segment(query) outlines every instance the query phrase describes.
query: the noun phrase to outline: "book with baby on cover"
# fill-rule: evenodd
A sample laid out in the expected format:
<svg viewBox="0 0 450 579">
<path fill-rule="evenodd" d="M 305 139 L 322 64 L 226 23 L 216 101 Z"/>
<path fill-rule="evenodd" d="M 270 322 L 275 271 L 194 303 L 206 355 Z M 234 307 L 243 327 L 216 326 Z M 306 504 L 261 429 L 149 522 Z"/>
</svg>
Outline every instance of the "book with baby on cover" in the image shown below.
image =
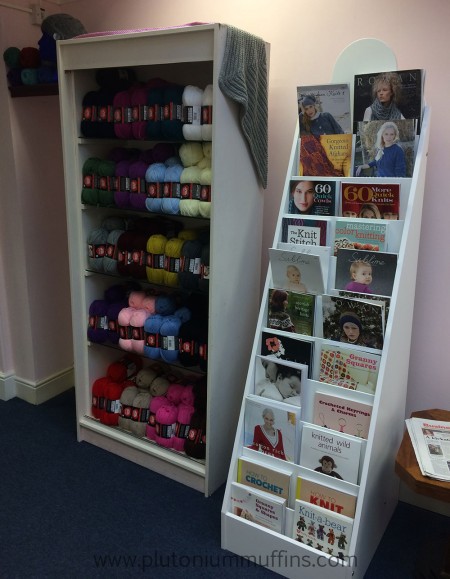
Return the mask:
<svg viewBox="0 0 450 579">
<path fill-rule="evenodd" d="M 255 359 L 255 371 L 254 394 L 261 397 L 279 401 L 298 406 L 301 406 L 301 392 L 305 384 L 308 373 L 308 366 L 278 359 L 272 356 L 265 357 L 257 355 Z"/>
<path fill-rule="evenodd" d="M 269 250 L 270 267 L 272 276 L 272 285 L 277 288 L 299 293 L 319 294 L 324 293 L 324 282 L 322 265 L 320 256 L 307 253 L 301 253 L 294 251 L 271 248 Z"/>
</svg>

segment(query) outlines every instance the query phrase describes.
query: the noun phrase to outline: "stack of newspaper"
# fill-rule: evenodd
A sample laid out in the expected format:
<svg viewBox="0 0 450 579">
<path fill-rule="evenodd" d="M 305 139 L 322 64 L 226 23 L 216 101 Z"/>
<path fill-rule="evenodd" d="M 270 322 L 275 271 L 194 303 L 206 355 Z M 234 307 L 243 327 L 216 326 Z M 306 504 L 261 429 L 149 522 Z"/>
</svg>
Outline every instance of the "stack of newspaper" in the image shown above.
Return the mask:
<svg viewBox="0 0 450 579">
<path fill-rule="evenodd" d="M 450 481 L 450 422 L 418 418 L 414 417 L 405 421 L 417 459 L 420 468 L 423 476 L 428 476 L 438 480 L 446 481 Z"/>
</svg>

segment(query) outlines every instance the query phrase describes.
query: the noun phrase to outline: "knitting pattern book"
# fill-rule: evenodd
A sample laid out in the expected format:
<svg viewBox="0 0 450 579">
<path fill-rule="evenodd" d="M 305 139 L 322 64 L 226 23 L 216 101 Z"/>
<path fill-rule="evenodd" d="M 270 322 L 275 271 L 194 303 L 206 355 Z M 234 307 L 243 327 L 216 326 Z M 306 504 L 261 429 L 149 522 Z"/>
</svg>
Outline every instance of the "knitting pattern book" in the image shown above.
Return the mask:
<svg viewBox="0 0 450 579">
<path fill-rule="evenodd" d="M 353 121 L 373 120 L 382 116 L 387 120 L 395 118 L 415 119 L 421 121 L 424 102 L 423 97 L 425 74 L 424 69 L 408 69 L 410 70 L 387 71 L 358 74 L 354 76 Z M 380 84 L 391 86 L 389 91 L 395 94 L 388 107 L 385 102 L 381 103 L 377 98 L 376 91 Z"/>
<path fill-rule="evenodd" d="M 261 397 L 280 401 L 301 407 L 301 392 L 304 387 L 308 372 L 308 366 L 280 360 L 274 357 L 255 356 L 255 371 L 254 394 Z"/>
<path fill-rule="evenodd" d="M 316 296 L 311 294 L 301 294 L 291 291 L 269 288 L 268 292 L 267 311 L 267 327 L 271 329 L 285 331 L 303 335 L 312 336 L 314 331 L 314 320 Z"/>
<path fill-rule="evenodd" d="M 293 251 L 269 248 L 269 256 L 272 279 L 272 285 L 277 288 L 292 291 L 298 293 L 320 294 L 325 292 L 323 273 L 320 256 L 312 254 Z"/>
<path fill-rule="evenodd" d="M 381 358 L 381 352 L 377 353 L 372 350 L 366 350 L 357 346 L 347 345 L 338 345 L 336 342 L 324 340 L 320 347 L 320 353 L 319 374 L 317 378 L 319 381 L 337 386 L 370 394 L 374 394 L 376 389 Z"/>
<path fill-rule="evenodd" d="M 348 555 L 351 536 L 353 528 L 353 519 L 336 513 L 332 513 L 328 510 L 297 499 L 295 505 L 294 521 L 292 537 L 298 541 L 318 550 L 325 554 L 341 559 Z"/>
<path fill-rule="evenodd" d="M 327 477 L 332 477 L 355 484 L 359 484 L 359 471 L 362 445 L 363 439 L 336 432 L 323 427 L 305 423 L 302 428 L 299 465 L 322 474 L 325 482 Z"/>
<path fill-rule="evenodd" d="M 309 366 L 308 373 L 309 378 L 312 371 L 312 367 L 314 351 L 314 342 L 312 339 L 296 337 L 291 337 L 285 333 L 264 329 L 261 335 L 261 345 L 260 354 L 263 356 L 269 356 L 276 359 L 289 361 Z"/>
<path fill-rule="evenodd" d="M 384 305 L 382 301 L 361 300 L 325 294 L 321 296 L 322 312 L 322 338 L 332 340 L 347 345 L 352 344 L 372 349 L 382 350 L 384 338 Z"/>
<path fill-rule="evenodd" d="M 283 470 L 272 468 L 262 463 L 243 457 L 238 458 L 237 481 L 239 483 L 282 498 L 288 500 L 290 492 L 291 473 Z"/>
<path fill-rule="evenodd" d="M 327 246 L 327 233 L 328 221 L 310 218 L 306 218 L 282 217 L 281 242 L 297 245 Z"/>
<path fill-rule="evenodd" d="M 362 438 L 367 439 L 372 413 L 372 405 L 359 402 L 340 396 L 336 396 L 318 391 L 314 395 L 313 423 L 328 429 Z"/>
<path fill-rule="evenodd" d="M 357 496 L 343 490 L 339 490 L 328 485 L 324 485 L 304 476 L 297 476 L 296 499 L 324 508 L 335 513 L 354 518 L 356 509 Z M 335 484 L 343 487 L 348 485 L 340 481 Z"/>
<path fill-rule="evenodd" d="M 232 481 L 230 498 L 231 502 L 231 512 L 235 515 L 241 518 L 279 533 L 284 533 L 284 528 L 285 508 L 286 500 L 268 493 L 265 493 L 255 489 L 251 489 L 247 486 Z"/>
<path fill-rule="evenodd" d="M 266 399 L 250 394 L 245 399 L 244 426 L 244 446 L 251 449 L 284 461 L 296 463 L 298 458 L 299 430 L 300 408 L 293 405 L 290 406 L 281 402 Z"/>
<path fill-rule="evenodd" d="M 341 213 L 343 217 L 352 218 L 373 219 L 396 220 L 400 219 L 400 194 L 401 184 L 378 183 L 350 182 L 342 181 L 340 185 L 341 195 Z"/>
<path fill-rule="evenodd" d="M 339 249 L 350 249 L 376 251 L 383 251 L 387 249 L 387 230 L 388 224 L 384 223 L 375 222 L 371 219 L 366 221 L 354 219 L 345 219 L 337 218 L 335 224 L 334 251 L 336 257 Z"/>
<path fill-rule="evenodd" d="M 305 86 L 297 86 L 297 98 L 300 132 L 300 136 L 307 134 L 337 134 L 346 133 L 348 134 L 352 132 L 350 103 L 350 89 L 349 84 L 332 84 Z"/>
<path fill-rule="evenodd" d="M 358 293 L 372 294 L 391 297 L 396 274 L 398 254 L 386 252 L 341 248 L 337 251 L 336 260 L 335 288 Z"/>
<path fill-rule="evenodd" d="M 299 215 L 304 217 L 311 216 L 336 216 L 338 208 L 338 197 L 340 189 L 339 181 L 325 180 L 312 178 L 304 179 L 297 177 L 292 177 L 290 181 L 290 195 L 287 202 L 286 211 L 289 215 Z"/>
</svg>

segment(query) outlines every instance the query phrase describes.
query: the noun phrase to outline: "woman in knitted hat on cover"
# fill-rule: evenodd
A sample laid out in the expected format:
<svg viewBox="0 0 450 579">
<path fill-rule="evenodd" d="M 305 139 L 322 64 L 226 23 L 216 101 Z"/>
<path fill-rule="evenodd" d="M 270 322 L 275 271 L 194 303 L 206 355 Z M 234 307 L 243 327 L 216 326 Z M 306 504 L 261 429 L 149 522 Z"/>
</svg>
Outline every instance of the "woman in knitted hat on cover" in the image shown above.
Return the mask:
<svg viewBox="0 0 450 579">
<path fill-rule="evenodd" d="M 301 108 L 300 115 L 300 134 L 311 134 L 317 136 L 324 135 L 343 134 L 344 132 L 342 128 L 332 115 L 330 113 L 321 111 L 320 104 L 314 95 L 308 94 L 309 95 L 304 95 L 299 104 Z"/>
<path fill-rule="evenodd" d="M 361 321 L 359 317 L 356 313 L 349 311 L 342 313 L 339 319 L 339 325 L 341 332 L 339 338 L 339 342 L 364 346 L 366 343 L 363 336 L 363 329 Z"/>
</svg>

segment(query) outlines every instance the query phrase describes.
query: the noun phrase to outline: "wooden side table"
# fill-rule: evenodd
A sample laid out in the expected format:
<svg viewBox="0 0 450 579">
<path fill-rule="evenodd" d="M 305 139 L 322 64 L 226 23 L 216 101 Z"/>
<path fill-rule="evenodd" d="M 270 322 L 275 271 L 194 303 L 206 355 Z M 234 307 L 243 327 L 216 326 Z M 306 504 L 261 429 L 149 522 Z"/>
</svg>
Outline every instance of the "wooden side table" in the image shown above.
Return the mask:
<svg viewBox="0 0 450 579">
<path fill-rule="evenodd" d="M 395 472 L 405 484 L 417 493 L 443 502 L 450 503 L 450 482 L 440 481 L 422 475 L 407 429 L 405 429 L 403 438 L 395 460 Z M 450 536 L 442 537 L 442 543 L 438 546 L 434 540 L 424 551 L 427 555 L 419 562 L 416 568 L 414 577 L 418 579 L 433 577 L 444 579 L 450 579 Z M 450 422 L 450 411 L 435 409 L 412 412 L 411 417 Z M 435 552 L 437 546 L 440 553 Z"/>
</svg>

